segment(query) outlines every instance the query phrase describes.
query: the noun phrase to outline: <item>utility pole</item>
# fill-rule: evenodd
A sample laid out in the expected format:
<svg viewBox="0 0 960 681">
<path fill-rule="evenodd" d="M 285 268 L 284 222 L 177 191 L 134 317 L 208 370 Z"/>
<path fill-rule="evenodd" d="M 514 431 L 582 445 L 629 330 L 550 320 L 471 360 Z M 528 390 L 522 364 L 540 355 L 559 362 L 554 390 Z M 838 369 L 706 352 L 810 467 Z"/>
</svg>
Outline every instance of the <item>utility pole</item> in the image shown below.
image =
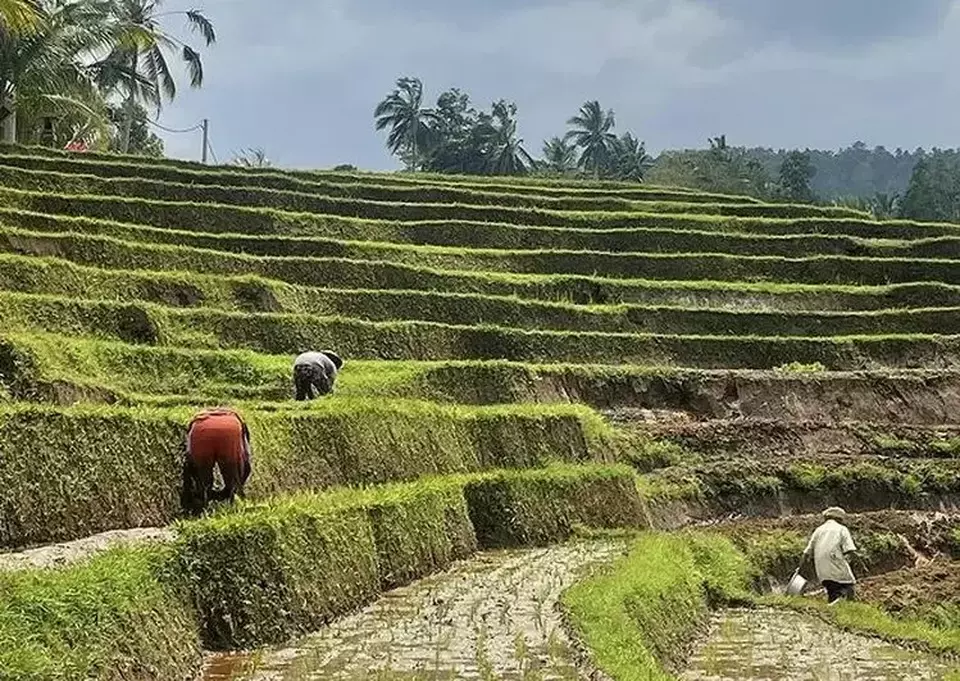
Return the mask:
<svg viewBox="0 0 960 681">
<path fill-rule="evenodd" d="M 202 134 L 203 138 L 202 159 L 202 163 L 206 165 L 208 158 L 209 136 L 209 119 L 204 118 L 202 122 Z"/>
</svg>

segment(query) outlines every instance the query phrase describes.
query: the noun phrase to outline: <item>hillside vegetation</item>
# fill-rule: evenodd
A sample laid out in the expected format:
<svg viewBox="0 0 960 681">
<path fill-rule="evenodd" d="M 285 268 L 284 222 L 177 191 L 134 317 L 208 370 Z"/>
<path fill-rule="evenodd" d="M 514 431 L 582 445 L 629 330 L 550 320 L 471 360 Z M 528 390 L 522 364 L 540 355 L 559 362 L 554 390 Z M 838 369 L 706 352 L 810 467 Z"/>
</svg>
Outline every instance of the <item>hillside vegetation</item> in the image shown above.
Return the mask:
<svg viewBox="0 0 960 681">
<path fill-rule="evenodd" d="M 0 150 L 0 549 L 11 551 L 116 530 L 174 525 L 170 541 L 118 549 L 65 570 L 0 573 L 0 678 L 188 679 L 198 670 L 201 648 L 230 649 L 284 641 L 483 548 L 542 545 L 587 529 L 670 527 L 733 512 L 765 517 L 841 502 L 853 511 L 930 509 L 960 494 L 960 314 L 960 225 L 875 220 L 854 209 L 760 202 L 756 199 L 616 182 L 208 167 L 179 161 L 7 147 Z M 178 494 L 183 429 L 195 408 L 223 403 L 241 408 L 253 433 L 254 459 L 248 502 L 195 521 L 181 521 Z M 311 404 L 292 402 L 292 356 L 307 349 L 334 349 L 347 360 L 334 395 Z M 736 546 L 770 574 L 790 563 L 789 546 Z M 696 608 L 674 627 L 684 637 L 708 611 L 699 596 L 687 594 Z M 667 641 L 644 665 L 668 664 L 683 657 Z M 673 581 L 687 591 L 704 587 L 691 572 Z M 879 541 L 876 566 L 898 553 Z"/>
</svg>

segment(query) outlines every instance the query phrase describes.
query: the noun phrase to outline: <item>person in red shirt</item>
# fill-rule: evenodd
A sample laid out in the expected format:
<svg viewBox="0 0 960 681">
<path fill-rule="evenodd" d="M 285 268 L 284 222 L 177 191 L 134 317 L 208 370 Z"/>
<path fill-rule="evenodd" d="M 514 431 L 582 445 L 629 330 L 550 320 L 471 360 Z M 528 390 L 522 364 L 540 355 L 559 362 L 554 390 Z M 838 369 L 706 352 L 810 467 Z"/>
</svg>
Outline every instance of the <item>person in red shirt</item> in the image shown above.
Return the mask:
<svg viewBox="0 0 960 681">
<path fill-rule="evenodd" d="M 239 413 L 229 407 L 202 410 L 194 416 L 188 427 L 186 439 L 186 454 L 183 472 L 182 506 L 188 513 L 196 515 L 202 512 L 210 500 L 232 502 L 236 496 L 243 498 L 245 485 L 251 473 L 251 451 L 249 430 Z M 218 466 L 225 485 L 221 490 L 213 490 L 214 466 Z"/>
</svg>

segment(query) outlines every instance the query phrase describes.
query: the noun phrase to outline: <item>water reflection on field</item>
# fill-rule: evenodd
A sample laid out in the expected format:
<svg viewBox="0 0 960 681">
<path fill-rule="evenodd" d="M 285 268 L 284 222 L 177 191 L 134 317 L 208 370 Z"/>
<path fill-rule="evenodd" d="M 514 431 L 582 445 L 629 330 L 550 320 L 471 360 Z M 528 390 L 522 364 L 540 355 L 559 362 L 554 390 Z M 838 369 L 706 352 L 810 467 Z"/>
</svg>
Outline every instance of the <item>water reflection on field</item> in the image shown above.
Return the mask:
<svg viewBox="0 0 960 681">
<path fill-rule="evenodd" d="M 315 679 L 384 680 L 497 679 L 507 681 L 524 679 L 571 680 L 580 678 L 569 641 L 562 630 L 556 606 L 560 593 L 571 584 L 586 565 L 611 559 L 624 547 L 616 542 L 580 542 L 548 548 L 483 554 L 447 572 L 389 593 L 359 613 L 349 616 L 285 649 L 262 652 L 252 655 L 228 654 L 211 657 L 202 681 L 303 681 Z"/>
</svg>

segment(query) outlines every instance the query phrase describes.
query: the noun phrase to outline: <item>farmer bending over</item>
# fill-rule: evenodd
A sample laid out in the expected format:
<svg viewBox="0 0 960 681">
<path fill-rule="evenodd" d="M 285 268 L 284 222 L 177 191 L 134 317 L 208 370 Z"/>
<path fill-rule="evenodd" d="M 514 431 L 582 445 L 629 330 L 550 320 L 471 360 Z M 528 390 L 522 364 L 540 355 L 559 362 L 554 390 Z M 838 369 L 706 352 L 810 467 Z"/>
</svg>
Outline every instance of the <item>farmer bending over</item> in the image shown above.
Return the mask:
<svg viewBox="0 0 960 681">
<path fill-rule="evenodd" d="M 187 513 L 198 514 L 204 510 L 209 500 L 232 501 L 235 496 L 243 497 L 244 486 L 251 472 L 251 451 L 249 431 L 241 416 L 233 409 L 223 407 L 204 410 L 194 416 L 188 427 L 186 439 L 186 454 L 183 472 L 182 506 Z M 214 466 L 218 466 L 225 485 L 222 490 L 214 491 Z"/>
<path fill-rule="evenodd" d="M 294 376 L 295 396 L 296 401 L 312 400 L 319 396 L 326 395 L 332 392 L 338 371 L 343 365 L 343 360 L 335 353 L 327 351 L 307 352 L 301 354 L 295 359 L 293 372 Z"/>
<path fill-rule="evenodd" d="M 814 531 L 803 554 L 803 562 L 813 560 L 817 578 L 823 585 L 826 590 L 829 603 L 833 603 L 842 598 L 853 600 L 855 596 L 855 579 L 849 561 L 857 549 L 849 530 L 845 525 L 846 513 L 841 507 L 831 507 L 822 512 L 826 521 Z"/>
</svg>

